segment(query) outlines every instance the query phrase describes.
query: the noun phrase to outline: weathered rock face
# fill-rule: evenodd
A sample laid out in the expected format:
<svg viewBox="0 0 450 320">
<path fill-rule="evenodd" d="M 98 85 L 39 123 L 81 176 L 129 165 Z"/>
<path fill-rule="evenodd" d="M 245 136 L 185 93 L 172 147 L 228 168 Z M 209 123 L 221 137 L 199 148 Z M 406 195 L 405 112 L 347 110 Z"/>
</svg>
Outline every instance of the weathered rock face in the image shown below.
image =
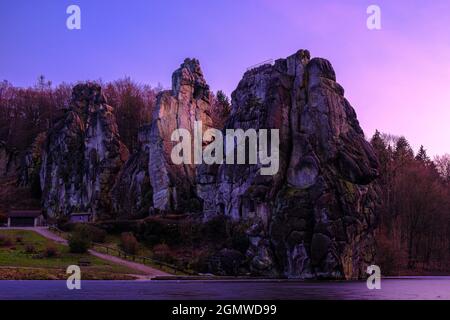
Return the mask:
<svg viewBox="0 0 450 320">
<path fill-rule="evenodd" d="M 150 147 L 149 142 L 151 126 L 143 126 L 139 131 L 138 138 L 140 146 L 137 152 L 133 153 L 123 167 L 113 188 L 111 193 L 114 213 L 115 211 L 119 217 L 138 217 L 148 215 L 150 207 L 152 206 L 152 190 L 149 177 L 149 155 Z"/>
<path fill-rule="evenodd" d="M 171 157 L 172 148 L 179 143 L 171 141 L 171 136 L 175 129 L 187 129 L 193 138 L 194 134 L 194 121 L 202 121 L 202 129 L 204 133 L 212 124 L 210 108 L 210 93 L 209 88 L 205 81 L 198 61 L 194 59 L 186 59 L 179 69 L 174 72 L 172 78 L 172 90 L 161 92 L 158 97 L 151 127 L 149 145 L 151 151 L 149 157 L 149 174 L 153 192 L 153 202 L 154 208 L 166 211 L 183 212 L 201 210 L 201 205 L 197 198 L 195 190 L 196 176 L 196 168 L 194 164 L 173 164 Z"/>
<path fill-rule="evenodd" d="M 18 175 L 17 181 L 19 186 L 23 187 L 27 187 L 31 188 L 32 192 L 36 196 L 40 195 L 40 176 L 41 160 L 42 148 L 47 136 L 47 132 L 42 132 L 36 137 L 34 141 L 28 149 L 22 154 L 21 159 Z"/>
<path fill-rule="evenodd" d="M 111 198 L 109 194 L 120 168 L 127 159 L 128 153 L 126 148 L 120 141 L 115 118 L 112 112 L 112 107 L 107 105 L 100 86 L 92 83 L 78 85 L 74 87 L 70 107 L 48 135 L 43 150 L 40 174 L 43 205 L 49 216 L 66 215 L 76 211 L 88 211 L 100 216 L 111 213 Z"/>
<path fill-rule="evenodd" d="M 274 65 L 264 65 L 247 72 L 232 95 L 232 112 L 225 129 L 279 129 L 280 143 L 280 160 L 278 173 L 272 176 L 262 176 L 259 172 L 261 165 L 237 165 L 203 166 L 200 171 L 198 193 L 204 201 L 205 217 L 217 214 L 225 214 L 236 220 L 247 220 L 253 224 L 248 232 L 252 246 L 247 253 L 253 272 L 266 275 L 281 274 L 289 277 L 310 278 L 322 277 L 333 278 L 355 278 L 363 276 L 366 266 L 373 261 L 374 253 L 373 229 L 375 224 L 377 196 L 376 187 L 370 183 L 378 176 L 378 162 L 370 145 L 365 139 L 353 109 L 344 97 L 344 90 L 336 81 L 334 70 L 328 61 L 317 58 L 310 60 L 309 51 L 301 50 L 286 59 L 277 60 Z"/>
<path fill-rule="evenodd" d="M 16 175 L 20 164 L 18 152 L 8 147 L 4 141 L 0 141 L 0 177 L 10 177 Z"/>
</svg>

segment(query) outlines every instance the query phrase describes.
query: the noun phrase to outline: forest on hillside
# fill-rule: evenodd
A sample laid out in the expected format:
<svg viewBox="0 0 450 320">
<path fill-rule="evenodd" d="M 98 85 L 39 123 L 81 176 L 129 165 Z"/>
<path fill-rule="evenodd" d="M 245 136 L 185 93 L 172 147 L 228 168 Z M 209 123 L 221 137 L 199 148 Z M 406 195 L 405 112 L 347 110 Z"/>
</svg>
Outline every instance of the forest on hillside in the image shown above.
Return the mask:
<svg viewBox="0 0 450 320">
<path fill-rule="evenodd" d="M 406 138 L 383 134 L 377 131 L 372 138 L 371 142 L 378 155 L 381 167 L 381 175 L 378 182 L 382 192 L 380 220 L 377 232 L 378 252 L 378 258 L 384 270 L 388 270 L 395 274 L 408 270 L 433 271 L 449 269 L 450 253 L 450 155 L 437 156 L 432 160 L 428 155 L 423 145 L 415 155 Z"/>
<path fill-rule="evenodd" d="M 450 259 L 450 154 L 430 158 L 423 145 L 416 154 L 406 138 L 377 132 L 370 140 L 378 156 L 381 167 L 381 175 L 377 182 L 382 195 L 377 233 L 378 255 L 378 262 L 386 272 L 393 274 L 410 273 L 411 271 L 424 272 L 448 272 Z M 0 83 L 0 147 L 11 153 L 20 155 L 27 152 L 42 132 L 47 132 L 68 106 L 71 98 L 72 84 L 53 85 L 42 76 L 34 87 L 26 88 L 18 88 L 6 81 Z M 127 78 L 101 84 L 108 103 L 113 107 L 117 121 L 120 137 L 131 152 L 138 147 L 138 128 L 152 120 L 152 114 L 158 94 L 163 88 L 138 84 Z M 213 103 L 222 105 L 214 109 L 221 113 L 229 111 L 229 100 L 220 90 L 213 98 Z M 29 194 L 39 198 L 39 192 L 35 191 Z M 38 188 L 39 184 L 35 183 L 33 188 Z"/>
</svg>

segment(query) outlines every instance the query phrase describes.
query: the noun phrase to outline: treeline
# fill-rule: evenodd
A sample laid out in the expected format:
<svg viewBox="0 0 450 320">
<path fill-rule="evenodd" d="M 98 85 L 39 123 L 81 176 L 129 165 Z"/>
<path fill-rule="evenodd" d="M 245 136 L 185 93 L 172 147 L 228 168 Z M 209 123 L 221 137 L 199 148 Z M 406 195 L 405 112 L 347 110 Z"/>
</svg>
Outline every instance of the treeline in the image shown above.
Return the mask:
<svg viewBox="0 0 450 320">
<path fill-rule="evenodd" d="M 52 128 L 55 119 L 61 116 L 61 110 L 69 106 L 71 98 L 73 85 L 64 83 L 53 87 L 52 83 L 41 76 L 33 87 L 25 88 L 19 88 L 6 81 L 0 82 L 0 138 L 10 150 L 23 151 L 27 149 L 41 132 L 45 132 Z M 113 107 L 117 121 L 119 133 L 123 142 L 132 151 L 137 148 L 137 137 L 139 128 L 144 124 L 150 123 L 157 96 L 162 89 L 161 85 L 154 87 L 139 84 L 128 78 L 124 78 L 115 81 L 101 84 L 108 103 Z M 223 125 L 223 120 L 229 112 L 230 104 L 226 95 L 219 90 L 216 95 L 212 95 L 213 117 L 218 126 Z"/>
<path fill-rule="evenodd" d="M 27 88 L 18 88 L 6 81 L 0 82 L 0 139 L 11 149 L 23 151 L 30 146 L 39 133 L 47 131 L 54 125 L 55 119 L 62 115 L 61 110 L 69 106 L 71 98 L 73 85 L 64 83 L 54 87 L 51 83 L 41 76 L 35 86 Z M 108 103 L 114 107 L 120 134 L 124 142 L 130 150 L 135 149 L 137 142 L 137 131 L 141 125 L 150 121 L 157 94 L 161 89 L 160 87 L 153 88 L 149 86 L 137 84 L 127 77 L 116 81 L 102 84 Z"/>
<path fill-rule="evenodd" d="M 51 88 L 51 84 L 46 81 L 44 77 L 40 77 L 38 82 L 34 87 L 28 88 L 17 88 L 6 81 L 0 82 L 0 140 L 11 150 L 23 151 L 30 146 L 39 133 L 47 130 L 51 127 L 53 120 L 57 115 L 58 110 L 68 105 L 71 94 L 71 90 L 70 86 L 66 84 L 62 84 L 55 88 Z"/>
<path fill-rule="evenodd" d="M 412 271 L 425 272 L 449 271 L 450 257 L 450 154 L 430 159 L 424 147 L 420 147 L 416 155 L 407 140 L 403 137 L 382 134 L 377 131 L 370 141 L 377 152 L 381 166 L 381 175 L 379 182 L 382 195 L 382 204 L 379 228 L 377 229 L 378 257 L 385 274 L 406 274 Z"/>
</svg>

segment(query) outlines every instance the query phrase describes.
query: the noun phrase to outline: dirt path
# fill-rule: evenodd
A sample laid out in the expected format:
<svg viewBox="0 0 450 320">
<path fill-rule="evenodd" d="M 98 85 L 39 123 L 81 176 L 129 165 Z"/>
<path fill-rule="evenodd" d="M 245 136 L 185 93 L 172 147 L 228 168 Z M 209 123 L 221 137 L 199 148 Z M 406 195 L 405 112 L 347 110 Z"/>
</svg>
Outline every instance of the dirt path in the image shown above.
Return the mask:
<svg viewBox="0 0 450 320">
<path fill-rule="evenodd" d="M 137 263 L 128 261 L 114 256 L 104 254 L 93 250 L 89 250 L 90 254 L 99 258 L 105 260 L 118 264 L 123 265 L 130 268 L 141 272 L 153 278 L 153 277 L 160 276 L 165 276 L 169 275 L 169 274 L 154 268 L 150 267 L 149 266 Z"/>
<path fill-rule="evenodd" d="M 139 271 L 145 274 L 146 277 L 150 279 L 159 276 L 170 276 L 170 274 L 164 272 L 149 266 L 126 260 L 113 256 L 101 253 L 91 249 L 90 248 L 89 253 L 94 256 L 107 261 L 130 268 L 131 269 Z M 36 227 L 38 228 L 9 228 L 5 230 L 19 229 L 20 230 L 28 230 L 33 231 L 48 239 L 63 245 L 67 246 L 68 244 L 67 240 L 53 233 L 46 228 Z"/>
<path fill-rule="evenodd" d="M 22 228 L 24 229 L 28 229 L 35 232 L 48 239 L 63 245 L 67 246 L 68 244 L 67 240 L 51 232 L 46 228 L 41 228 L 37 227 L 35 228 Z"/>
</svg>

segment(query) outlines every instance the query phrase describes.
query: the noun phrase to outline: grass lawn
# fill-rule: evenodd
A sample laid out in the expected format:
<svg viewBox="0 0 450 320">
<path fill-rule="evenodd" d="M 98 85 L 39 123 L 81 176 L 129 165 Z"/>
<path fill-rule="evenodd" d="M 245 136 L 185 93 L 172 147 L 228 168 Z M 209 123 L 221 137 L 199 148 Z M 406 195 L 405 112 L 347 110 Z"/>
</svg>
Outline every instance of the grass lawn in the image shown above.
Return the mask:
<svg viewBox="0 0 450 320">
<path fill-rule="evenodd" d="M 0 245 L 0 280 L 11 279 L 68 279 L 65 270 L 70 265 L 79 265 L 79 260 L 89 260 L 92 265 L 85 267 L 81 266 L 82 276 L 83 279 L 135 279 L 129 274 L 139 274 L 139 272 L 134 270 L 105 261 L 87 254 L 73 254 L 69 252 L 69 248 L 51 241 L 34 232 L 25 230 L 0 230 L 0 236 L 7 237 L 12 240 L 10 245 Z M 57 256 L 49 258 L 43 256 L 42 254 L 49 245 L 57 249 Z M 26 247 L 31 245 L 35 248 L 35 253 L 26 253 Z M 16 241 L 19 237 L 22 241 Z"/>
</svg>

